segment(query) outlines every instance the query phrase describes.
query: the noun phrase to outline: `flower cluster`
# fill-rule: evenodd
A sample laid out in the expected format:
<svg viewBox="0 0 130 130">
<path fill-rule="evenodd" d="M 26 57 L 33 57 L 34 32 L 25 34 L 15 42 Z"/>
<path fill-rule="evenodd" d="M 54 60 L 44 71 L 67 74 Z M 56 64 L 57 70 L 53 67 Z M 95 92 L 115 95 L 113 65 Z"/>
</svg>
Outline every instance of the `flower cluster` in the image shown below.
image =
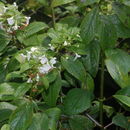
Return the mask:
<svg viewBox="0 0 130 130">
<path fill-rule="evenodd" d="M 27 49 L 26 54 L 24 53 L 20 53 L 18 58 L 22 60 L 19 62 L 24 63 L 33 64 L 33 67 L 32 67 L 34 70 L 31 69 L 31 72 L 32 70 L 34 74 L 35 72 L 35 76 L 31 77 L 29 77 L 27 81 L 28 83 L 32 83 L 35 79 L 36 82 L 40 82 L 39 81 L 41 74 L 42 76 L 49 73 L 51 70 L 55 68 L 55 64 L 57 63 L 56 57 L 52 57 L 48 56 L 44 53 L 41 53 L 39 48 L 34 47 L 30 47 L 32 48 L 28 51 Z"/>
<path fill-rule="evenodd" d="M 9 5 L 4 5 L 1 1 L 0 4 L 0 29 L 2 29 L 10 33 L 11 33 L 16 30 L 17 30 L 22 26 L 27 26 L 29 23 L 30 17 L 28 17 L 24 16 L 21 12 L 18 11 L 18 7 L 16 3 L 14 1 L 13 5 L 7 4 Z"/>
</svg>

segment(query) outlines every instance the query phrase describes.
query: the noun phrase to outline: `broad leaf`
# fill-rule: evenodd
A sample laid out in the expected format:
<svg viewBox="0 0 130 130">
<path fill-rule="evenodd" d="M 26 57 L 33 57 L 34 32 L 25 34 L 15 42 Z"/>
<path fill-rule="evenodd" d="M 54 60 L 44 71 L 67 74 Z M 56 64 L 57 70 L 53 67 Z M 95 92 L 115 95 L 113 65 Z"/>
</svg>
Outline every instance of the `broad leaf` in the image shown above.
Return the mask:
<svg viewBox="0 0 130 130">
<path fill-rule="evenodd" d="M 83 82 L 85 81 L 86 73 L 85 69 L 82 63 L 82 61 L 81 63 L 78 59 L 76 60 L 75 60 L 72 58 L 67 59 L 63 58 L 62 59 L 62 64 L 65 69 L 72 75 L 79 80 Z"/>
<path fill-rule="evenodd" d="M 82 58 L 83 59 L 83 63 L 85 66 L 85 67 L 90 74 L 94 77 L 95 77 L 98 71 L 99 62 L 100 56 L 100 47 L 98 42 L 96 41 L 92 41 L 86 48 L 86 57 Z"/>
<path fill-rule="evenodd" d="M 83 40 L 83 41 L 85 44 L 89 44 L 97 35 L 97 28 L 99 24 L 99 12 L 98 8 L 96 8 L 94 9 L 86 15 L 81 24 L 81 36 Z"/>
<path fill-rule="evenodd" d="M 113 8 L 117 16 L 118 16 L 121 21 L 125 26 L 130 28 L 130 7 L 127 6 L 117 2 L 116 1 L 113 5 Z"/>
<path fill-rule="evenodd" d="M 109 17 L 102 15 L 100 18 L 100 24 L 98 28 L 99 28 L 99 41 L 100 45 L 103 50 L 111 48 L 114 48 L 116 43 L 117 38 L 116 29 L 115 27 L 109 19 Z"/>
<path fill-rule="evenodd" d="M 114 95 L 113 97 L 115 98 L 120 102 L 129 107 L 130 107 L 130 97 L 123 95 Z"/>
<path fill-rule="evenodd" d="M 56 7 L 62 5 L 70 3 L 76 0 L 53 0 L 51 5 L 52 7 Z"/>
<path fill-rule="evenodd" d="M 67 115 L 71 115 L 80 113 L 86 110 L 91 106 L 92 94 L 92 93 L 86 90 L 85 90 L 78 88 L 74 88 L 76 89 L 72 89 L 68 92 L 64 102 L 64 111 Z"/>
<path fill-rule="evenodd" d="M 6 124 L 2 126 L 1 130 L 10 130 L 10 125 L 8 124 Z"/>
<path fill-rule="evenodd" d="M 0 29 L 0 52 L 2 52 L 6 47 L 9 43 L 11 39 L 10 35 L 9 35 L 4 31 Z"/>
<path fill-rule="evenodd" d="M 44 112 L 48 115 L 49 119 L 49 130 L 57 130 L 57 121 L 58 121 L 60 117 L 61 111 L 59 108 L 51 108 L 47 110 Z"/>
<path fill-rule="evenodd" d="M 21 106 L 16 109 L 12 114 L 9 121 L 10 127 L 11 130 L 27 130 L 27 129 L 29 126 L 32 120 L 32 116 L 33 112 L 32 104 L 25 104 Z"/>
<path fill-rule="evenodd" d="M 44 113 L 40 114 L 41 113 L 37 113 L 33 115 L 32 123 L 31 124 L 27 130 L 48 130 L 49 128 L 49 120 L 48 116 Z"/>
<path fill-rule="evenodd" d="M 116 125 L 128 130 L 130 130 L 130 125 L 127 118 L 121 113 L 117 114 L 117 115 L 113 117 L 112 122 Z"/>
<path fill-rule="evenodd" d="M 110 15 L 109 18 L 115 27 L 116 28 L 117 36 L 120 38 L 129 38 L 130 36 L 130 29 L 128 28 L 124 25 L 123 24 L 120 20 L 116 15 Z"/>
<path fill-rule="evenodd" d="M 45 101 L 47 105 L 52 106 L 56 106 L 56 103 L 59 96 L 59 94 L 61 87 L 62 83 L 61 82 L 61 78 L 59 74 L 58 73 L 56 80 L 52 83 L 51 83 L 49 88 L 43 95 Z"/>
<path fill-rule="evenodd" d="M 108 71 L 112 77 L 118 84 L 119 86 L 123 88 L 123 87 L 127 87 L 130 86 L 130 77 L 128 73 L 130 72 L 130 55 L 129 55 L 125 52 L 121 50 L 117 49 L 113 50 L 115 49 L 106 51 L 106 57 L 107 57 L 105 61 Z"/>
<path fill-rule="evenodd" d="M 85 6 L 90 5 L 95 3 L 99 3 L 100 0 L 77 0 L 80 6 Z"/>
<path fill-rule="evenodd" d="M 89 121 L 91 120 L 87 118 L 87 117 L 79 115 L 75 115 L 74 117 L 73 115 L 69 121 L 70 126 L 72 130 L 93 130 L 94 125 L 92 121 Z"/>
</svg>

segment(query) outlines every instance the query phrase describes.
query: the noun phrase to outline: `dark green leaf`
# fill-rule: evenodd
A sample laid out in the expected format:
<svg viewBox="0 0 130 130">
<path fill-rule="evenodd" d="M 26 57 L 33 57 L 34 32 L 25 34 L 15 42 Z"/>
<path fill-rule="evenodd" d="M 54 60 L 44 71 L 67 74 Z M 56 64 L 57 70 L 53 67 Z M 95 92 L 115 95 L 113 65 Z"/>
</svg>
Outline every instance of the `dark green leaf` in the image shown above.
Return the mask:
<svg viewBox="0 0 130 130">
<path fill-rule="evenodd" d="M 27 129 L 29 126 L 32 120 L 33 111 L 32 104 L 25 104 L 21 106 L 16 109 L 12 114 L 9 121 L 10 126 L 10 130 L 27 130 Z"/>
<path fill-rule="evenodd" d="M 121 21 L 125 26 L 130 28 L 130 7 L 127 6 L 123 4 L 116 2 L 113 4 L 113 7 L 114 11 Z"/>
<path fill-rule="evenodd" d="M 115 49 L 106 51 L 106 56 L 107 58 L 105 62 L 108 70 L 113 79 L 117 82 L 119 86 L 123 88 L 123 87 L 127 87 L 130 86 L 130 77 L 128 73 L 130 72 L 130 55 L 129 55 L 125 52 L 121 50 L 117 49 L 113 50 Z"/>
<path fill-rule="evenodd" d="M 86 90 L 85 90 L 78 88 L 74 88 L 76 89 L 71 89 L 67 94 L 66 98 L 64 102 L 64 111 L 67 115 L 71 115 L 80 113 L 86 110 L 91 106 L 92 94 L 92 93 Z"/>
<path fill-rule="evenodd" d="M 74 117 L 73 115 L 69 121 L 70 126 L 72 130 L 93 130 L 94 125 L 92 121 L 89 121 L 91 120 L 87 118 L 87 117 L 79 115 L 75 115 Z"/>
<path fill-rule="evenodd" d="M 79 80 L 83 82 L 85 81 L 86 73 L 85 69 L 82 63 L 83 62 L 81 62 L 77 59 L 78 60 L 74 60 L 73 58 L 68 59 L 62 58 L 62 64 L 65 69 L 72 75 Z"/>
<path fill-rule="evenodd" d="M 81 24 L 81 36 L 83 40 L 83 41 L 85 44 L 89 44 L 97 35 L 97 28 L 99 24 L 99 12 L 98 8 L 96 8 L 94 9 L 86 15 Z"/>
</svg>

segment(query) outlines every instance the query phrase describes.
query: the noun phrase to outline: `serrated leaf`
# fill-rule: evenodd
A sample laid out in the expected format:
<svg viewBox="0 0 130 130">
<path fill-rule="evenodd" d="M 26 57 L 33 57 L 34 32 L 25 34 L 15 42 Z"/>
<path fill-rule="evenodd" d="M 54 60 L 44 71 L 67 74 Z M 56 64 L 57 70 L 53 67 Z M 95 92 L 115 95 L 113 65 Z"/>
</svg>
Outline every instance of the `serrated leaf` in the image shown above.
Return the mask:
<svg viewBox="0 0 130 130">
<path fill-rule="evenodd" d="M 71 75 L 72 75 L 79 80 L 83 82 L 85 81 L 86 73 L 85 69 L 82 63 L 83 62 L 81 62 L 77 59 L 78 60 L 74 60 L 73 58 L 66 59 L 64 58 L 63 57 L 61 61 L 63 66 Z"/>
<path fill-rule="evenodd" d="M 130 86 L 130 77 L 128 73 L 130 72 L 130 56 L 125 52 L 119 49 L 114 49 L 106 51 L 106 57 L 107 57 L 105 61 L 108 71 L 112 77 L 118 84 L 119 86 L 123 88 L 123 87 L 127 87 Z"/>
<path fill-rule="evenodd" d="M 44 112 L 48 115 L 49 119 L 49 130 L 57 130 L 57 121 L 58 121 L 60 117 L 61 111 L 59 108 L 51 108 L 47 110 Z"/>
<path fill-rule="evenodd" d="M 87 117 L 79 115 L 75 115 L 74 117 L 73 115 L 69 121 L 70 126 L 72 130 L 93 130 L 94 125 L 92 121 L 89 121 L 91 120 L 87 118 Z"/>
<path fill-rule="evenodd" d="M 117 114 L 117 115 L 113 117 L 112 122 L 116 125 L 126 129 L 128 129 L 129 125 L 128 119 L 121 113 Z"/>
<path fill-rule="evenodd" d="M 130 28 L 130 7 L 127 6 L 118 2 L 116 2 L 113 4 L 113 8 L 115 13 L 119 18 L 121 21 L 125 26 Z"/>
<path fill-rule="evenodd" d="M 54 106 L 56 106 L 56 103 L 59 96 L 59 94 L 61 87 L 62 84 L 60 75 L 58 73 L 56 80 L 51 84 L 50 84 L 49 88 L 43 95 L 43 96 L 45 100 L 46 104 L 53 107 Z"/>
<path fill-rule="evenodd" d="M 100 54 L 100 49 L 99 42 L 97 41 L 92 41 L 86 48 L 86 57 L 84 56 L 85 57 L 81 59 L 83 59 L 83 63 L 85 66 L 85 67 L 90 74 L 94 77 L 95 77 L 98 71 L 99 64 Z"/>
<path fill-rule="evenodd" d="M 99 24 L 99 12 L 98 8 L 94 8 L 93 10 L 86 15 L 81 24 L 81 37 L 83 40 L 84 44 L 89 44 L 97 35 L 97 28 Z"/>
<path fill-rule="evenodd" d="M 27 129 L 29 126 L 32 120 L 33 109 L 32 104 L 25 104 L 21 106 L 16 109 L 12 114 L 9 121 L 10 126 L 10 130 L 27 130 Z"/>
<path fill-rule="evenodd" d="M 9 43 L 11 39 L 11 36 L 9 35 L 4 31 L 0 29 L 0 52 L 2 52 Z"/>
<path fill-rule="evenodd" d="M 103 50 L 111 48 L 114 48 L 116 44 L 117 37 L 116 30 L 115 26 L 113 25 L 109 19 L 110 18 L 104 15 L 103 14 L 100 18 L 100 24 L 98 28 L 99 28 L 99 41 L 100 45 Z"/>
<path fill-rule="evenodd" d="M 64 102 L 64 111 L 67 115 L 71 115 L 78 114 L 86 110 L 91 106 L 92 94 L 90 91 L 85 90 L 78 88 L 74 88 L 76 89 L 72 89 L 68 92 Z"/>
</svg>

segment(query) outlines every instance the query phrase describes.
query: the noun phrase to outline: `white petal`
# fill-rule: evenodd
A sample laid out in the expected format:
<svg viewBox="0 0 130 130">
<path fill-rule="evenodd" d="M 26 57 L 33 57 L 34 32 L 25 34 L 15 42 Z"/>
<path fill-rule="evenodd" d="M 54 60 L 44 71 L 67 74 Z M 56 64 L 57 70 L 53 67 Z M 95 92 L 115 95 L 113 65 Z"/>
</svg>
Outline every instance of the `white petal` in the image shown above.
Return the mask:
<svg viewBox="0 0 130 130">
<path fill-rule="evenodd" d="M 13 17 L 11 17 L 7 19 L 7 21 L 9 25 L 13 25 L 14 24 L 14 20 Z"/>
<path fill-rule="evenodd" d="M 56 62 L 56 57 L 55 57 L 51 59 L 50 62 L 52 65 L 56 64 L 57 60 Z"/>
</svg>

